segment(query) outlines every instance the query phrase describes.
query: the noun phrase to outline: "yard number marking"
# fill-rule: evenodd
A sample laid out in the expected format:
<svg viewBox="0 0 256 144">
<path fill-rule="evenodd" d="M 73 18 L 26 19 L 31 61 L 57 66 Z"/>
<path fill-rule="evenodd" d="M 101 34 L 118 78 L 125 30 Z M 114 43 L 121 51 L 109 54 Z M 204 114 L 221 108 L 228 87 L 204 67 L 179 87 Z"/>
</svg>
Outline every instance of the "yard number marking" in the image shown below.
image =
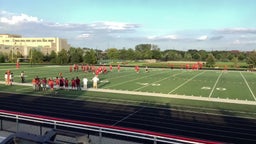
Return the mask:
<svg viewBox="0 0 256 144">
<path fill-rule="evenodd" d="M 150 85 L 155 86 L 160 86 L 160 84 L 158 83 L 153 83 Z"/>
<path fill-rule="evenodd" d="M 99 82 L 104 83 L 108 83 L 110 81 L 106 80 L 102 80 Z"/>
<path fill-rule="evenodd" d="M 138 83 L 139 85 L 148 86 L 160 86 L 160 84 L 158 83 Z"/>
<path fill-rule="evenodd" d="M 228 90 L 226 88 L 218 87 L 220 88 L 216 88 L 216 90 L 223 91 Z M 210 87 L 203 87 L 200 89 L 206 90 L 210 90 L 212 88 Z"/>
<path fill-rule="evenodd" d="M 200 89 L 209 90 L 212 88 L 210 87 L 203 87 Z"/>
<path fill-rule="evenodd" d="M 227 88 L 216 88 L 216 90 L 223 91 L 227 90 L 225 89 Z"/>
</svg>

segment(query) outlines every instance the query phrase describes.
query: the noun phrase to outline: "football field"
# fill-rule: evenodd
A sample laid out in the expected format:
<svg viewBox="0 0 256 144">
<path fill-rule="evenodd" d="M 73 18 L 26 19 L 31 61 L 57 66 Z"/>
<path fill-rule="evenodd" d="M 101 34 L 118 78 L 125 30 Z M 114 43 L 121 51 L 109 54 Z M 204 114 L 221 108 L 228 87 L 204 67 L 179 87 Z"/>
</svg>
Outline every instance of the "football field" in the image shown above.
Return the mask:
<svg viewBox="0 0 256 144">
<path fill-rule="evenodd" d="M 99 89 L 118 90 L 136 92 L 140 92 L 172 95 L 193 96 L 207 98 L 213 98 L 235 100 L 251 101 L 256 102 L 256 73 L 243 71 L 230 71 L 208 70 L 201 70 L 159 69 L 156 68 L 152 69 L 149 68 L 149 72 L 146 72 L 141 66 L 140 72 L 136 73 L 133 67 L 122 67 L 119 73 L 116 68 L 106 74 L 100 74 L 99 77 L 100 81 L 98 87 Z M 0 71 L 2 74 L 0 81 L 4 81 L 4 73 L 9 70 L 14 73 L 14 82 L 20 82 L 20 76 L 21 71 L 25 71 L 26 83 L 31 83 L 33 77 L 37 76 L 40 78 L 52 78 L 59 77 L 59 73 L 62 73 L 63 77 L 70 80 L 78 76 L 81 80 L 85 76 L 89 79 L 88 88 L 92 87 L 92 81 L 93 73 L 86 73 L 81 71 L 81 69 L 77 72 L 69 72 L 69 66 L 58 66 L 54 65 L 48 66 L 44 65 L 40 66 L 33 65 L 35 66 L 23 66 L 19 69 L 17 69 L 13 66 L 1 66 Z"/>
</svg>

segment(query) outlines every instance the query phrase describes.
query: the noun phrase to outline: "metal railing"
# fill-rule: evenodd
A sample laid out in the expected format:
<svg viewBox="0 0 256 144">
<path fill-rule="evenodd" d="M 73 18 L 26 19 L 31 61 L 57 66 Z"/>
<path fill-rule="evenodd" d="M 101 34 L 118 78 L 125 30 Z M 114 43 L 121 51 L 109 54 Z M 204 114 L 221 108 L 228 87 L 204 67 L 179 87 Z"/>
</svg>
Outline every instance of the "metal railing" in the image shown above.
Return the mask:
<svg viewBox="0 0 256 144">
<path fill-rule="evenodd" d="M 171 135 L 164 134 L 147 131 L 133 129 L 106 125 L 87 122 L 71 120 L 55 118 L 53 117 L 48 117 L 39 115 L 35 115 L 23 113 L 14 112 L 2 110 L 0 110 L 0 130 L 4 130 L 3 123 L 3 119 L 7 119 L 11 120 L 16 123 L 16 133 L 20 130 L 19 126 L 22 122 L 31 123 L 39 125 L 47 125 L 52 127 L 50 128 L 58 129 L 58 127 L 71 128 L 72 130 L 83 131 L 98 133 L 98 135 L 101 142 L 102 136 L 103 135 L 112 135 L 124 137 L 132 139 L 137 139 L 149 141 L 153 144 L 163 143 L 170 144 L 174 143 L 199 144 L 207 143 L 208 144 L 216 144 L 220 142 L 218 142 L 208 141 L 188 138 Z M 42 132 L 39 133 L 42 134 Z"/>
</svg>

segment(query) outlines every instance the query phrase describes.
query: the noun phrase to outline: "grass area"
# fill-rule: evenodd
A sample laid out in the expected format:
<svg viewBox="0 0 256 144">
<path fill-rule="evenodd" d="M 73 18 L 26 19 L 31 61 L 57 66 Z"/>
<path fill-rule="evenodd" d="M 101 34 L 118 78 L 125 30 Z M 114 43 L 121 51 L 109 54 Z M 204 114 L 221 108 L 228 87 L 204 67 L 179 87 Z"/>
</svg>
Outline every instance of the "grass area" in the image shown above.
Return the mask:
<svg viewBox="0 0 256 144">
<path fill-rule="evenodd" d="M 150 70 L 147 74 L 142 67 L 140 73 L 136 73 L 133 68 L 122 67 L 120 72 L 117 71 L 115 67 L 112 72 L 98 76 L 100 79 L 99 88 L 104 89 L 110 89 L 130 91 L 134 91 L 169 94 L 174 94 L 190 96 L 195 96 L 209 98 L 214 98 L 239 100 L 248 101 L 255 101 L 256 87 L 255 88 L 256 83 L 254 81 L 256 77 L 256 73 L 249 72 L 217 71 L 203 71 L 160 69 L 155 68 Z M 39 92 L 33 92 L 32 87 L 16 86 L 7 86 L 0 83 L 0 91 L 4 91 L 16 93 L 21 93 L 33 95 L 38 95 L 58 97 L 63 97 L 73 99 L 118 103 L 127 103 L 139 105 L 146 105 L 173 108 L 181 110 L 185 110 L 207 112 L 218 114 L 226 114 L 234 116 L 244 116 L 256 118 L 256 105 L 234 104 L 217 102 L 181 99 L 177 98 L 172 98 L 141 96 L 129 94 L 106 93 L 102 92 L 80 91 L 59 91 L 58 94 L 53 94 L 48 91 L 47 93 Z M 45 65 L 41 66 L 33 65 L 34 66 L 27 65 L 17 69 L 13 66 L 1 66 L 0 71 L 3 75 L 8 68 L 14 73 L 16 82 L 20 81 L 19 75 L 21 71 L 25 71 L 27 83 L 31 83 L 33 77 L 37 75 L 41 78 L 46 77 L 46 78 L 59 76 L 58 75 L 61 71 L 64 77 L 70 79 L 76 77 L 82 78 L 86 75 L 89 80 L 93 77 L 93 73 L 75 72 L 69 73 L 69 66 L 63 66 Z M 0 81 L 4 81 L 4 76 L 0 77 Z M 92 83 L 90 80 L 88 87 L 92 87 Z"/>
</svg>

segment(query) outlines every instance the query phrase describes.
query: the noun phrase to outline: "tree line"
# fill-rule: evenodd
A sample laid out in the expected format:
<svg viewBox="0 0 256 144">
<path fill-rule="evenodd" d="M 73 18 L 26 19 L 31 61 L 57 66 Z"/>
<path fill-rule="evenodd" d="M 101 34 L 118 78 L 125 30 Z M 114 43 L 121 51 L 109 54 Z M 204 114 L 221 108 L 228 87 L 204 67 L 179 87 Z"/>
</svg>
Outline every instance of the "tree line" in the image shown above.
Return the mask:
<svg viewBox="0 0 256 144">
<path fill-rule="evenodd" d="M 255 67 L 256 65 L 256 52 L 254 51 L 247 52 L 243 51 L 211 51 L 192 49 L 186 51 L 170 49 L 162 51 L 160 49 L 157 45 L 147 44 L 140 44 L 135 46 L 135 48 L 124 48 L 120 49 L 114 48 L 109 48 L 105 50 L 106 51 L 90 48 L 78 48 L 72 47 L 68 50 L 63 49 L 59 52 L 52 51 L 48 54 L 44 54 L 40 51 L 36 49 L 32 49 L 29 53 L 29 57 L 31 57 L 31 63 L 41 63 L 62 64 L 85 63 L 92 64 L 96 64 L 102 61 L 109 60 L 134 60 L 155 59 L 159 61 L 205 61 L 208 67 L 213 67 L 215 64 L 215 62 L 231 62 L 235 63 L 242 62 L 247 62 L 248 65 Z M 0 52 L 0 62 L 16 62 L 17 58 L 24 57 L 19 53 L 14 54 L 11 52 L 8 54 Z"/>
</svg>

